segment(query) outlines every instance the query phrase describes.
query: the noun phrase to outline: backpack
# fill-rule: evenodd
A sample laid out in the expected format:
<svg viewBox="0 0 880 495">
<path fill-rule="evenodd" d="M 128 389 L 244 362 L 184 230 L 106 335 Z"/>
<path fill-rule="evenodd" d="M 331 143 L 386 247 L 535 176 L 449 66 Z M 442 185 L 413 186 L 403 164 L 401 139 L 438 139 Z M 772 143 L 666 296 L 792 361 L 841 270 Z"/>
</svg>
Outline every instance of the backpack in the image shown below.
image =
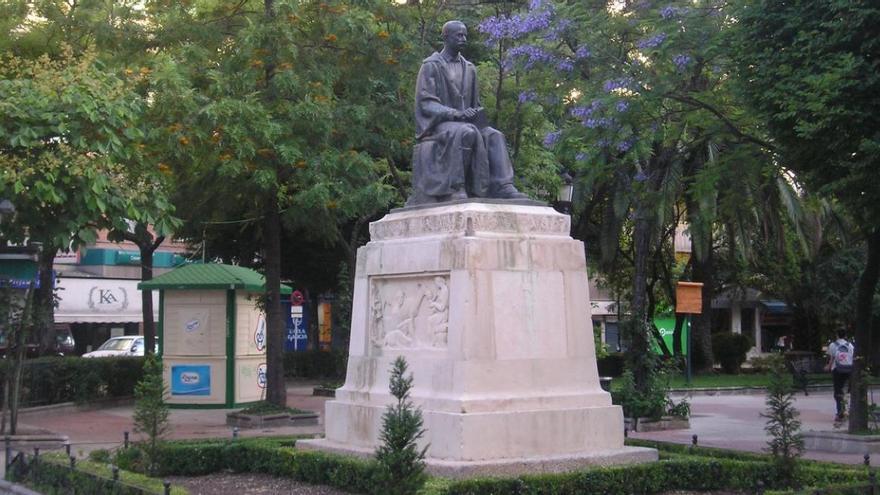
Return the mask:
<svg viewBox="0 0 880 495">
<path fill-rule="evenodd" d="M 853 357 L 854 349 L 851 343 L 844 341 L 843 343 L 837 344 L 834 354 L 834 364 L 835 362 L 834 370 L 840 372 L 851 372 L 853 365 Z"/>
</svg>

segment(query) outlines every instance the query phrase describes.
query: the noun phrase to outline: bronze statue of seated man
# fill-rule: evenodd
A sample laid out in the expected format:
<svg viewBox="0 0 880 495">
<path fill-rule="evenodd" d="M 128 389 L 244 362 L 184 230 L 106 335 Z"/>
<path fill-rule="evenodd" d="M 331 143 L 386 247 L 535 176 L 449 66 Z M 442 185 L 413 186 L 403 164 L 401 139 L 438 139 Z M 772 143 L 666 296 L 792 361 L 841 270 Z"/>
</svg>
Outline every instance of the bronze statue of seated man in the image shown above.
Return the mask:
<svg viewBox="0 0 880 495">
<path fill-rule="evenodd" d="M 489 125 L 480 103 L 475 66 L 463 58 L 460 53 L 467 41 L 467 29 L 461 21 L 449 21 L 442 28 L 444 47 L 424 60 L 418 75 L 415 99 L 416 143 L 413 156 L 413 192 L 407 202 L 408 206 L 470 198 L 529 199 L 526 195 L 518 191 L 513 184 L 513 170 L 503 134 Z"/>
</svg>

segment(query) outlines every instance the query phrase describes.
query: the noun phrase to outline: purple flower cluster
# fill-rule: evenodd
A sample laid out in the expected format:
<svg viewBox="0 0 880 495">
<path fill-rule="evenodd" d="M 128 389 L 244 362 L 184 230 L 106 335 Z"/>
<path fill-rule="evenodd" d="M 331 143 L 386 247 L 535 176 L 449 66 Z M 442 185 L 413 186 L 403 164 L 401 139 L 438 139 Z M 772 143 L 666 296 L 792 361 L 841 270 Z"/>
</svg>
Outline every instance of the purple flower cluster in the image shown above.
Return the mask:
<svg viewBox="0 0 880 495">
<path fill-rule="evenodd" d="M 569 59 L 565 58 L 558 61 L 556 65 L 556 69 L 561 72 L 571 72 L 574 70 L 574 66 L 573 62 Z"/>
<path fill-rule="evenodd" d="M 544 40 L 552 42 L 560 39 L 568 31 L 572 24 L 572 21 L 565 19 L 561 19 L 554 25 L 549 28 L 547 32 L 544 36 Z"/>
<path fill-rule="evenodd" d="M 648 178 L 646 174 L 645 174 L 640 168 L 634 177 L 635 182 L 645 182 Z"/>
<path fill-rule="evenodd" d="M 490 44 L 503 39 L 518 39 L 535 32 L 548 29 L 551 25 L 553 17 L 553 10 L 549 6 L 542 8 L 543 4 L 539 1 L 532 3 L 538 5 L 525 15 L 499 16 L 493 16 L 485 19 L 478 26 L 478 30 L 487 35 Z"/>
<path fill-rule="evenodd" d="M 667 37 L 666 33 L 660 32 L 648 38 L 643 39 L 636 43 L 639 49 L 653 49 L 658 47 L 664 42 Z"/>
<path fill-rule="evenodd" d="M 629 105 L 630 104 L 626 101 L 621 100 L 616 103 L 615 107 L 618 113 L 619 112 L 624 112 L 628 109 Z"/>
<path fill-rule="evenodd" d="M 577 161 L 586 161 L 588 157 L 589 156 L 585 153 L 581 152 L 576 154 L 575 159 Z"/>
<path fill-rule="evenodd" d="M 538 96 L 534 90 L 527 90 L 519 93 L 518 99 L 519 103 L 524 103 L 536 100 Z"/>
<path fill-rule="evenodd" d="M 505 68 L 511 68 L 516 61 L 521 60 L 523 64 L 523 68 L 527 70 L 541 63 L 550 63 L 554 61 L 554 57 L 542 48 L 534 45 L 521 45 L 515 47 L 508 51 L 506 60 L 504 64 Z"/>
<path fill-rule="evenodd" d="M 579 119 L 583 121 L 591 117 L 593 113 L 602 108 L 603 104 L 600 100 L 594 100 L 587 106 L 579 106 L 573 107 L 569 110 L 569 114 L 573 117 Z"/>
<path fill-rule="evenodd" d="M 546 135 L 543 141 L 543 145 L 548 148 L 553 147 L 559 140 L 561 136 L 561 131 L 554 131 L 547 134 Z"/>
<path fill-rule="evenodd" d="M 691 63 L 693 59 L 689 56 L 684 54 L 679 54 L 673 57 L 673 62 L 678 72 L 684 72 Z"/>
<path fill-rule="evenodd" d="M 580 45 L 575 52 L 575 59 L 580 60 L 588 58 L 591 56 L 591 52 L 586 45 Z"/>
<path fill-rule="evenodd" d="M 660 15 L 662 19 L 668 20 L 682 15 L 686 13 L 688 9 L 677 7 L 672 5 L 668 5 L 660 9 Z"/>
<path fill-rule="evenodd" d="M 606 118 L 588 118 L 583 121 L 583 126 L 591 129 L 600 128 L 607 128 L 614 122 L 610 119 Z"/>
<path fill-rule="evenodd" d="M 630 138 L 617 143 L 617 150 L 623 153 L 628 152 L 632 147 L 634 143 L 635 139 L 634 138 Z"/>
<path fill-rule="evenodd" d="M 608 80 L 604 82 L 603 89 L 606 92 L 611 92 L 620 89 L 629 89 L 634 83 L 633 79 L 629 77 L 623 77 L 621 78 Z"/>
</svg>

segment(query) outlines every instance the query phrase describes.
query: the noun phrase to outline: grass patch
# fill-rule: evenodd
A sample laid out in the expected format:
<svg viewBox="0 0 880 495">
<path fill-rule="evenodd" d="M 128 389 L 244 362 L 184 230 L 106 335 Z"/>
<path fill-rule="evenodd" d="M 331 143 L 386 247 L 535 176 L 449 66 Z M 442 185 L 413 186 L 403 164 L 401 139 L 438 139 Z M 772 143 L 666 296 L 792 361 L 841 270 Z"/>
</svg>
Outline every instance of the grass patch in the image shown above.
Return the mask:
<svg viewBox="0 0 880 495">
<path fill-rule="evenodd" d="M 312 411 L 308 411 L 295 408 L 283 407 L 265 401 L 261 401 L 243 409 L 238 413 L 253 415 L 266 415 L 286 413 L 291 414 L 309 414 L 314 412 Z"/>
</svg>

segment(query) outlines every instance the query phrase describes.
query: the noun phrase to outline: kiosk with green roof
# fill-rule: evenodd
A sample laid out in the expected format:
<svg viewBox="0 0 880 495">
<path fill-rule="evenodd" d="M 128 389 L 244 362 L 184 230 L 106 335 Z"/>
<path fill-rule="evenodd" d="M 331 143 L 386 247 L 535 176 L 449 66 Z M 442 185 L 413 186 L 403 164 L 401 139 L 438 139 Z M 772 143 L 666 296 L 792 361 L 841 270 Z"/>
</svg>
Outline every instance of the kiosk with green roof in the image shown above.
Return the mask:
<svg viewBox="0 0 880 495">
<path fill-rule="evenodd" d="M 234 408 L 263 399 L 266 382 L 266 319 L 257 304 L 259 296 L 266 292 L 264 276 L 248 268 L 221 264 L 193 264 L 178 268 L 137 286 L 142 290 L 159 290 L 159 321 L 157 327 L 160 355 L 163 362 L 165 382 L 168 386 L 168 405 L 179 408 Z M 291 294 L 291 288 L 281 285 L 281 294 Z"/>
</svg>

